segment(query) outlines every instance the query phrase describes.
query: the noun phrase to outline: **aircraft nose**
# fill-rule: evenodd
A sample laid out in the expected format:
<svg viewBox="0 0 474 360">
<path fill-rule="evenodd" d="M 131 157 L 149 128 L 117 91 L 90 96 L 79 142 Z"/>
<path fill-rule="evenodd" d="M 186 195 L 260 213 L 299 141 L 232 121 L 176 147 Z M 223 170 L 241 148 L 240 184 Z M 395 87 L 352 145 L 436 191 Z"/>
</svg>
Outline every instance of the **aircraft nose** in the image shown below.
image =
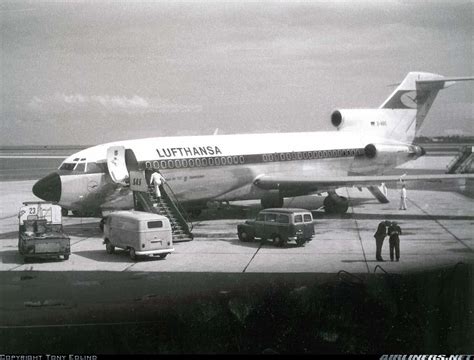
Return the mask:
<svg viewBox="0 0 474 360">
<path fill-rule="evenodd" d="M 54 202 L 59 202 L 61 195 L 61 180 L 59 174 L 55 173 L 52 173 L 37 181 L 34 185 L 32 189 L 34 195 L 42 199 L 42 200 Z"/>
</svg>

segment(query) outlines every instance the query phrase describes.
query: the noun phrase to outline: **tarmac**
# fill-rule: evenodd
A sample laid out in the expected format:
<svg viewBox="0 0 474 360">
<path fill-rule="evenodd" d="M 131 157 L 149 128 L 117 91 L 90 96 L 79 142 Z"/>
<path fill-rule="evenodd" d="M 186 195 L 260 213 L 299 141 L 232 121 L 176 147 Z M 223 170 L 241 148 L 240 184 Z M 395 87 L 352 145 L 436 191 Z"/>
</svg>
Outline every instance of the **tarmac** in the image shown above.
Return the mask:
<svg viewBox="0 0 474 360">
<path fill-rule="evenodd" d="M 289 272 L 336 273 L 341 270 L 353 273 L 373 273 L 377 266 L 390 273 L 401 273 L 454 265 L 459 262 L 470 263 L 474 261 L 474 214 L 473 199 L 459 193 L 449 192 L 408 190 L 408 211 L 398 210 L 399 193 L 395 188 L 388 191 L 389 204 L 379 204 L 367 191 L 350 188 L 339 193 L 348 197 L 352 203 L 347 214 L 336 216 L 326 216 L 322 209 L 313 211 L 315 232 L 314 239 L 302 248 L 290 243 L 284 248 L 276 248 L 269 242 L 263 243 L 257 240 L 249 243 L 239 242 L 236 232 L 237 225 L 256 213 L 256 208 L 248 205 L 236 206 L 225 209 L 211 209 L 193 222 L 194 241 L 174 243 L 175 251 L 164 260 L 151 257 L 134 263 L 125 251 L 118 250 L 112 255 L 106 253 L 98 226 L 99 218 L 63 217 L 64 229 L 71 239 L 71 255 L 68 261 L 37 260 L 26 264 L 17 250 L 18 232 L 17 212 L 23 201 L 36 200 L 30 191 L 34 181 L 2 182 L 0 198 L 1 209 L 0 228 L 0 253 L 2 257 L 0 271 L 124 271 L 167 272 Z M 375 261 L 375 242 L 373 234 L 381 220 L 393 220 L 398 222 L 402 229 L 400 244 L 400 262 L 390 262 L 388 238 L 384 242 L 382 254 L 386 262 Z M 323 197 L 308 197 L 293 200 L 288 205 L 294 207 L 309 205 L 315 208 L 320 205 Z"/>
</svg>

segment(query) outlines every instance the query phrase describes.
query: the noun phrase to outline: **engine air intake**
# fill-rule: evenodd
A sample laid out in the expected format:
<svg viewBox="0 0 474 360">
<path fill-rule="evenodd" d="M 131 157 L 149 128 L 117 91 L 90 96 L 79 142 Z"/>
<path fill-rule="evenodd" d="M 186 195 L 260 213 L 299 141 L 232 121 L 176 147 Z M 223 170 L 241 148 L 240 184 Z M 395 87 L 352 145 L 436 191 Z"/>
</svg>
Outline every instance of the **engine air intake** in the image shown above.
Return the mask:
<svg viewBox="0 0 474 360">
<path fill-rule="evenodd" d="M 331 122 L 334 127 L 339 127 L 342 123 L 342 119 L 343 121 L 342 115 L 340 111 L 336 110 L 331 115 Z"/>
<path fill-rule="evenodd" d="M 373 144 L 369 144 L 365 146 L 364 151 L 366 157 L 370 159 L 374 158 L 375 157 L 377 153 L 377 149 L 375 145 Z"/>
</svg>

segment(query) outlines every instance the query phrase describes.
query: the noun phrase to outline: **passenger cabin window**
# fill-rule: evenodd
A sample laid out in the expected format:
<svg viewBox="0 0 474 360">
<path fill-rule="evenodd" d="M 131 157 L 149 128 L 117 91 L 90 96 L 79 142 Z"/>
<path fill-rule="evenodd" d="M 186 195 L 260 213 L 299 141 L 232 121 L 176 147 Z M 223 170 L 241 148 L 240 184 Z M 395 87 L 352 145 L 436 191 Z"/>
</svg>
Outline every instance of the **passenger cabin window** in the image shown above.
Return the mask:
<svg viewBox="0 0 474 360">
<path fill-rule="evenodd" d="M 294 220 L 295 223 L 299 223 L 303 222 L 303 220 L 302 215 L 295 215 Z"/>
<path fill-rule="evenodd" d="M 275 214 L 266 214 L 266 216 L 265 221 L 270 222 L 276 222 L 276 219 L 277 215 Z"/>
<path fill-rule="evenodd" d="M 312 222 L 312 216 L 309 214 L 304 214 L 304 222 Z"/>
<path fill-rule="evenodd" d="M 259 214 L 257 217 L 256 221 L 264 221 L 265 219 L 265 215 L 263 214 Z"/>
<path fill-rule="evenodd" d="M 148 228 L 159 228 L 163 227 L 163 222 L 161 221 L 149 221 L 147 224 Z"/>
<path fill-rule="evenodd" d="M 277 222 L 279 223 L 283 223 L 288 224 L 289 222 L 289 217 L 290 216 L 281 214 L 277 216 Z"/>
</svg>

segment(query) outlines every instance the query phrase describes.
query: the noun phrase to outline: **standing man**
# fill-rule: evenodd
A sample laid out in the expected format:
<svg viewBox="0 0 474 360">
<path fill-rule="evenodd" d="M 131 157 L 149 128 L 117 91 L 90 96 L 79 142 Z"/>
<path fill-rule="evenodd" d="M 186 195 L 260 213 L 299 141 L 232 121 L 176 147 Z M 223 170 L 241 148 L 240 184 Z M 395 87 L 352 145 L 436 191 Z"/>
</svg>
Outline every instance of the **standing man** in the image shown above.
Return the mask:
<svg viewBox="0 0 474 360">
<path fill-rule="evenodd" d="M 392 222 L 388 230 L 389 238 L 390 257 L 391 261 L 394 261 L 394 252 L 395 250 L 395 255 L 396 261 L 399 261 L 400 255 L 400 242 L 399 237 L 402 233 L 402 231 L 400 227 L 396 222 Z"/>
<path fill-rule="evenodd" d="M 406 200 L 407 198 L 407 193 L 405 184 L 403 184 L 402 187 L 400 195 L 400 205 L 399 210 L 407 210 Z"/>
<path fill-rule="evenodd" d="M 379 261 L 384 261 L 381 255 L 381 251 L 385 236 L 387 235 L 387 226 L 391 224 L 390 223 L 389 221 L 383 221 L 379 223 L 379 224 L 375 234 L 374 235 L 376 242 L 376 260 Z"/>
<path fill-rule="evenodd" d="M 165 181 L 164 177 L 157 171 L 156 171 L 151 175 L 150 180 L 150 184 L 154 186 L 154 189 L 157 200 L 160 200 L 161 195 L 160 188 L 160 187 Z"/>
</svg>

